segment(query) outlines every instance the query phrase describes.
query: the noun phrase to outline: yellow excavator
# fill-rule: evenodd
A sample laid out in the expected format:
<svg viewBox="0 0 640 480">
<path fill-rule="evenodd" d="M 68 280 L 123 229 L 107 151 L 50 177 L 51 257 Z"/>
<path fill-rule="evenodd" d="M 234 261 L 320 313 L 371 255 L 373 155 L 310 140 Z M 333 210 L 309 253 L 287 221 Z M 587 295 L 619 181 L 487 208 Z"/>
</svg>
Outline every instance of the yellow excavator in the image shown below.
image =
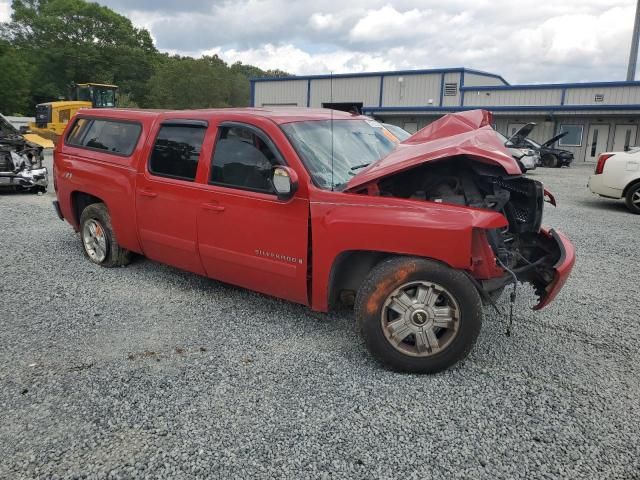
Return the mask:
<svg viewBox="0 0 640 480">
<path fill-rule="evenodd" d="M 84 83 L 78 84 L 72 83 L 70 90 L 69 100 L 52 101 L 36 105 L 35 122 L 30 123 L 28 130 L 24 135 L 34 134 L 55 143 L 62 134 L 71 117 L 79 110 L 83 108 L 114 108 L 117 104 L 118 86 L 114 85 L 94 83 Z M 34 141 L 46 148 L 51 144 L 45 145 L 38 141 Z"/>
</svg>

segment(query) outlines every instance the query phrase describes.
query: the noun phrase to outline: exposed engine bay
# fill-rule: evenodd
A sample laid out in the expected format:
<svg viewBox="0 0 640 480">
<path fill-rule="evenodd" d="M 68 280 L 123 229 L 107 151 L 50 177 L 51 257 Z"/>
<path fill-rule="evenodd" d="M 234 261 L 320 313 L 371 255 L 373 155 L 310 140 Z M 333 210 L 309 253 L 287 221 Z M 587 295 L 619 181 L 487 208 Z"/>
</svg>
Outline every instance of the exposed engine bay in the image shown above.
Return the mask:
<svg viewBox="0 0 640 480">
<path fill-rule="evenodd" d="M 486 231 L 488 241 L 496 257 L 498 265 L 509 273 L 503 277 L 479 281 L 486 293 L 496 291 L 513 281 L 514 275 L 518 280 L 532 283 L 539 297 L 543 295 L 547 286 L 553 280 L 554 272 L 553 267 L 562 255 L 556 241 L 551 237 L 540 233 L 544 201 L 544 189 L 541 182 L 517 175 L 507 175 L 502 168 L 482 163 L 463 157 L 456 157 L 426 164 L 381 180 L 377 185 L 381 195 L 459 205 L 491 210 L 502 213 L 510 224 L 503 229 Z"/>
<path fill-rule="evenodd" d="M 46 191 L 48 184 L 48 171 L 43 165 L 43 148 L 26 140 L 7 120 L 0 116 L 0 189 L 7 189 L 29 191 L 36 193 Z"/>
</svg>

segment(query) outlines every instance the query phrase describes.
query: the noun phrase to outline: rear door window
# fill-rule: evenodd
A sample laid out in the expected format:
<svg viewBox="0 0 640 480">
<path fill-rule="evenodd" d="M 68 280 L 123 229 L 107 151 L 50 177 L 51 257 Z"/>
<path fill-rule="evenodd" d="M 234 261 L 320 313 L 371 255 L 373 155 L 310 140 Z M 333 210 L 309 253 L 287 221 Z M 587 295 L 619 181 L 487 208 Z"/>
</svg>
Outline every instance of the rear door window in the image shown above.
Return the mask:
<svg viewBox="0 0 640 480">
<path fill-rule="evenodd" d="M 124 156 L 129 156 L 134 150 L 140 136 L 141 130 L 141 125 L 137 123 L 112 120 L 94 119 L 79 118 L 73 126 L 67 138 L 66 144 L 73 146 L 103 151 L 114 154 Z"/>
<path fill-rule="evenodd" d="M 206 124 L 200 122 L 192 124 L 163 124 L 160 129 L 149 160 L 149 172 L 153 175 L 190 181 L 195 180 L 200 153 L 206 130 Z"/>
</svg>

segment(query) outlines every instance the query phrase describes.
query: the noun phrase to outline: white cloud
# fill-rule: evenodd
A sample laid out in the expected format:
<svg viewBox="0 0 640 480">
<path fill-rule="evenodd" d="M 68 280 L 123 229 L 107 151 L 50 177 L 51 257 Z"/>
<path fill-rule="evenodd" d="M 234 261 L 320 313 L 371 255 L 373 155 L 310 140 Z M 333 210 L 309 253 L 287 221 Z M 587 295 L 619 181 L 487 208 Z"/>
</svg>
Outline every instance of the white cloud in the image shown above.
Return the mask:
<svg viewBox="0 0 640 480">
<path fill-rule="evenodd" d="M 490 71 L 500 74 L 513 83 L 616 80 L 624 78 L 636 2 L 632 0 L 545 0 L 527 4 L 510 0 L 351 0 L 296 1 L 284 0 L 222 0 L 210 2 L 187 0 L 178 4 L 169 0 L 97 0 L 132 18 L 135 24 L 149 29 L 160 50 L 197 56 L 214 51 L 227 60 L 254 64 L 264 68 L 278 68 L 296 74 L 337 73 L 372 70 L 454 67 L 462 66 Z M 0 0 L 0 18 L 9 16 L 9 0 Z"/>
<path fill-rule="evenodd" d="M 342 19 L 335 15 L 330 13 L 325 14 L 319 13 L 313 13 L 309 20 L 309 26 L 313 29 L 317 31 L 328 31 L 335 30 L 340 27 L 342 23 Z"/>
<path fill-rule="evenodd" d="M 5 22 L 9 20 L 10 20 L 11 10 L 10 2 L 7 0 L 0 0 L 0 22 Z"/>
<path fill-rule="evenodd" d="M 379 55 L 363 54 L 341 50 L 329 53 L 311 54 L 290 44 L 280 45 L 267 44 L 255 49 L 242 50 L 230 49 L 226 50 L 219 48 L 203 52 L 205 54 L 217 54 L 226 61 L 232 63 L 237 61 L 258 66 L 263 69 L 278 69 L 299 74 L 311 74 L 321 72 L 325 73 L 332 72 L 338 73 L 347 71 L 354 72 L 387 70 L 395 68 L 395 64 L 384 57 Z"/>
</svg>

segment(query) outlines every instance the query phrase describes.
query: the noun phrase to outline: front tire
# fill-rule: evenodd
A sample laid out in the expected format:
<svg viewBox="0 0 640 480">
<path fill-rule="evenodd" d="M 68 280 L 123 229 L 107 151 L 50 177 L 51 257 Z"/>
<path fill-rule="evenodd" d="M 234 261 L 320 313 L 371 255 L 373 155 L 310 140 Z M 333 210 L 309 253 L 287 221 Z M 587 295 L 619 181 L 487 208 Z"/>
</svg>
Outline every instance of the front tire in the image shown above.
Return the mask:
<svg viewBox="0 0 640 480">
<path fill-rule="evenodd" d="M 396 371 L 415 373 L 434 373 L 450 367 L 466 357 L 474 345 L 480 331 L 482 320 L 482 303 L 476 288 L 464 274 L 437 262 L 419 258 L 405 257 L 396 257 L 380 263 L 372 270 L 358 292 L 355 305 L 356 318 L 366 345 L 372 356 L 384 365 Z"/>
<path fill-rule="evenodd" d="M 557 157 L 555 155 L 551 154 L 547 154 L 542 157 L 542 163 L 544 167 L 551 168 L 555 168 L 559 166 Z"/>
<path fill-rule="evenodd" d="M 640 182 L 631 186 L 627 192 L 625 196 L 625 202 L 627 207 L 632 213 L 636 214 L 640 214 Z"/>
<path fill-rule="evenodd" d="M 112 227 L 109 213 L 104 203 L 95 203 L 87 206 L 82 212 L 80 219 L 80 232 L 83 249 L 85 255 L 91 262 L 107 268 L 124 266 L 130 263 L 131 259 L 131 252 L 121 247 L 118 243 Z"/>
</svg>

